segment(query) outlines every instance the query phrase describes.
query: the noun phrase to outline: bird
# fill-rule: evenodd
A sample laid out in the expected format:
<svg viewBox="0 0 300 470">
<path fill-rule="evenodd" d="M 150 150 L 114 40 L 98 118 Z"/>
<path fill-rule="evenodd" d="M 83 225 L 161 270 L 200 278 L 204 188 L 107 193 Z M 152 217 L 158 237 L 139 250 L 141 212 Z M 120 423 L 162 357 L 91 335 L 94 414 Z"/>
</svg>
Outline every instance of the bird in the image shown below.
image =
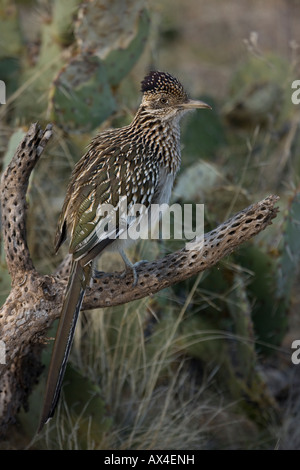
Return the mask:
<svg viewBox="0 0 300 470">
<path fill-rule="evenodd" d="M 125 271 L 131 271 L 133 276 L 133 284 L 138 284 L 137 267 L 140 263 L 133 264 L 128 258 L 125 251 L 133 240 L 123 235 L 138 221 L 138 215 L 128 215 L 134 204 L 141 204 L 145 209 L 142 217 L 149 217 L 152 204 L 168 204 L 173 184 L 181 162 L 180 129 L 180 120 L 185 113 L 196 108 L 212 108 L 201 100 L 191 100 L 180 81 L 169 73 L 155 70 L 149 72 L 141 82 L 142 101 L 131 123 L 121 128 L 104 130 L 93 138 L 86 152 L 73 169 L 66 193 L 55 237 L 55 253 L 69 236 L 69 252 L 72 257 L 70 272 L 52 353 L 38 433 L 54 414 L 61 390 L 64 375 L 78 317 L 86 289 L 97 274 L 94 268 L 95 259 L 105 251 L 118 251 L 122 257 L 125 265 Z M 126 198 L 127 213 L 122 213 L 122 202 Z M 108 205 L 113 208 L 104 215 L 102 208 Z M 109 232 L 106 223 L 113 222 Z"/>
</svg>

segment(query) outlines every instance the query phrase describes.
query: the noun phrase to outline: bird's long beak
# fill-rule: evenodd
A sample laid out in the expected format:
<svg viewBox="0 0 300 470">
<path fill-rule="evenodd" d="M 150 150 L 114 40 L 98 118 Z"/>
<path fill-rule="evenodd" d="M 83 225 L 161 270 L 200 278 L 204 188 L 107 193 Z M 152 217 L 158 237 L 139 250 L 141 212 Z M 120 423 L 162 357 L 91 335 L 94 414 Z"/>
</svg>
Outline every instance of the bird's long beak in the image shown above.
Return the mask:
<svg viewBox="0 0 300 470">
<path fill-rule="evenodd" d="M 206 103 L 202 101 L 198 100 L 188 100 L 188 101 L 180 105 L 185 109 L 192 109 L 201 108 L 212 109 L 212 107 Z"/>
</svg>

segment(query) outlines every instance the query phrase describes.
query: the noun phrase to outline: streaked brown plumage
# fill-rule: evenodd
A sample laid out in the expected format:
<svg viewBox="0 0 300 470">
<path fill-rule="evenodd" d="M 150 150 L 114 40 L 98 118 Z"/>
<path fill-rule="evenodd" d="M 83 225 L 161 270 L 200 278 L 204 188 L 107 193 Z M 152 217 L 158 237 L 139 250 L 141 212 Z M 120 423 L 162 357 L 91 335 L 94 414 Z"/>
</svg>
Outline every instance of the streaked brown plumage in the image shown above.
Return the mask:
<svg viewBox="0 0 300 470">
<path fill-rule="evenodd" d="M 155 71 L 148 74 L 142 82 L 143 100 L 131 124 L 122 128 L 104 131 L 93 139 L 86 154 L 82 157 L 73 170 L 59 222 L 55 242 L 56 252 L 69 233 L 70 239 L 70 246 L 69 250 L 73 257 L 72 266 L 50 364 L 44 404 L 39 430 L 53 414 L 57 403 L 77 319 L 86 287 L 91 280 L 93 260 L 104 250 L 110 249 L 118 250 L 123 258 L 126 267 L 132 269 L 134 282 L 137 282 L 136 269 L 127 258 L 124 250 L 131 240 L 121 240 L 120 236 L 135 222 L 134 217 L 127 217 L 122 225 L 118 223 L 109 237 L 104 228 L 103 215 L 100 210 L 101 205 L 110 203 L 115 209 L 116 214 L 122 213 L 121 199 L 126 197 L 128 210 L 135 204 L 143 204 L 148 218 L 152 204 L 168 203 L 176 174 L 180 166 L 180 118 L 189 110 L 196 108 L 210 108 L 206 103 L 189 99 L 180 82 L 168 73 Z"/>
</svg>

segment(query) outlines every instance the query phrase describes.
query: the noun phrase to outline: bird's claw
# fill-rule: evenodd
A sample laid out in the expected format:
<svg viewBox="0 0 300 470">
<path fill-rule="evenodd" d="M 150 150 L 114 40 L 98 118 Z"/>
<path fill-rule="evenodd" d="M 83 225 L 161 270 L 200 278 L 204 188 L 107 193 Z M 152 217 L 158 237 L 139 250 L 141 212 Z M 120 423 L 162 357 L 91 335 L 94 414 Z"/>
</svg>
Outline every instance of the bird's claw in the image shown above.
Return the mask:
<svg viewBox="0 0 300 470">
<path fill-rule="evenodd" d="M 103 271 L 94 270 L 93 273 L 93 278 L 99 279 L 105 275 L 106 275 L 108 274 Z"/>
<path fill-rule="evenodd" d="M 120 276 L 122 279 L 127 275 L 128 271 L 132 271 L 133 277 L 133 282 L 132 287 L 134 287 L 137 285 L 138 281 L 138 275 L 136 270 L 137 266 L 138 268 L 141 264 L 148 263 L 148 260 L 141 260 L 131 265 L 133 266 L 128 266 Z"/>
</svg>

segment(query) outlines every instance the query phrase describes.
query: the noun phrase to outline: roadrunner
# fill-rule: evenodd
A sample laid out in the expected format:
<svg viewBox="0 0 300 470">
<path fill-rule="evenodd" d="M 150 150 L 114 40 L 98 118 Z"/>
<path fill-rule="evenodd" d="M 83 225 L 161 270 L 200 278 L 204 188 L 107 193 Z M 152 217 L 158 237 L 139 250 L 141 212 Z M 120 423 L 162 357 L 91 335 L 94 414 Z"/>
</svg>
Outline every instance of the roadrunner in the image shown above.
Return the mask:
<svg viewBox="0 0 300 470">
<path fill-rule="evenodd" d="M 181 158 L 180 149 L 180 119 L 187 111 L 197 108 L 211 108 L 206 103 L 190 99 L 179 81 L 168 73 L 152 71 L 144 79 L 140 85 L 143 96 L 141 104 L 131 124 L 119 129 L 113 129 L 102 132 L 93 139 L 86 153 L 75 166 L 68 186 L 65 200 L 59 220 L 55 243 L 56 252 L 69 234 L 70 240 L 69 252 L 73 255 L 69 279 L 64 299 L 58 328 L 52 354 L 39 430 L 53 416 L 60 392 L 77 320 L 86 288 L 95 273 L 93 269 L 93 260 L 105 250 L 118 250 L 124 261 L 126 270 L 132 270 L 134 285 L 138 280 L 136 268 L 138 263 L 132 265 L 123 250 L 131 242 L 130 237 L 122 237 L 136 221 L 137 217 L 128 216 L 128 210 L 137 204 L 143 205 L 145 214 L 148 218 L 153 204 L 168 203 L 176 174 L 179 170 Z M 114 209 L 104 216 L 101 208 L 109 204 Z M 122 213 L 122 202 L 126 196 L 127 215 Z M 112 228 L 109 232 L 106 227 L 116 214 Z"/>
</svg>

